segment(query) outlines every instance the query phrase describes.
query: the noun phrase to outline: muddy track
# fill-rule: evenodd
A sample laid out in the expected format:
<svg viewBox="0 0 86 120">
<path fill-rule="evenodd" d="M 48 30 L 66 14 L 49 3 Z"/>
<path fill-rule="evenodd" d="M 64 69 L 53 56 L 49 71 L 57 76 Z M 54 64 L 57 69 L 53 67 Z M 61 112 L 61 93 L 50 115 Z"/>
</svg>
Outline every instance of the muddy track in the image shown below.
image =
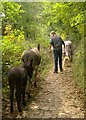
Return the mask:
<svg viewBox="0 0 86 120">
<path fill-rule="evenodd" d="M 12 118 L 16 117 L 17 118 L 84 118 L 84 101 L 82 96 L 82 92 L 80 91 L 78 87 L 74 82 L 71 75 L 72 71 L 71 68 L 68 68 L 61 73 L 56 74 L 52 72 L 53 70 L 51 69 L 46 78 L 43 79 L 45 80 L 41 80 L 38 85 L 38 88 L 34 88 L 34 92 L 35 91 L 32 96 L 32 98 L 27 104 L 27 105 L 23 110 L 22 114 L 18 113 L 18 112 L 16 109 L 13 115 L 9 114 L 9 104 L 7 109 L 6 107 L 4 114 L 3 115 L 3 117 Z"/>
</svg>

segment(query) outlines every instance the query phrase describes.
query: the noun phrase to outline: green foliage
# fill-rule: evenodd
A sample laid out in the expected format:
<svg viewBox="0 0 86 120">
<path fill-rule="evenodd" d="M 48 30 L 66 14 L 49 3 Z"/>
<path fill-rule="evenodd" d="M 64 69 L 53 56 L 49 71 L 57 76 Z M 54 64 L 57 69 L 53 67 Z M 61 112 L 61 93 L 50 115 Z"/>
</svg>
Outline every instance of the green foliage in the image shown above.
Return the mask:
<svg viewBox="0 0 86 120">
<path fill-rule="evenodd" d="M 6 26 L 6 31 L 5 31 L 7 34 L 7 36 L 4 36 L 2 42 L 2 55 L 3 69 L 4 72 L 7 72 L 8 68 L 12 66 L 18 65 L 20 62 L 20 58 L 22 51 L 23 53 L 24 47 L 23 48 L 22 43 L 24 40 L 24 36 L 22 31 L 16 30 L 12 31 L 11 28 L 11 26 Z M 17 36 L 15 35 L 18 34 Z"/>
<path fill-rule="evenodd" d="M 18 4 L 21 4 L 22 8 L 24 11 L 24 13 L 22 15 L 22 23 L 23 29 L 25 33 L 25 38 L 30 40 L 30 39 L 34 40 L 40 35 L 42 26 L 42 21 L 41 23 L 42 19 L 42 16 L 41 18 L 42 14 L 42 11 L 43 7 L 42 3 L 38 2 L 39 3 L 35 2 L 22 2 Z"/>
<path fill-rule="evenodd" d="M 65 2 L 60 3 L 58 2 L 54 3 L 48 2 L 47 5 L 49 7 L 45 7 L 45 11 L 44 13 L 47 21 L 48 29 L 49 33 L 51 30 L 55 30 L 56 31 L 63 36 L 64 36 L 64 39 L 66 39 L 66 37 L 70 39 L 75 42 L 80 40 L 83 35 L 84 23 L 84 15 L 86 11 L 84 8 L 84 4 L 83 2 L 81 3 L 71 2 L 63 3 Z"/>
<path fill-rule="evenodd" d="M 82 87 L 80 88 L 84 90 L 84 44 L 83 40 L 81 41 L 80 42 L 75 52 L 73 66 L 73 75 L 74 79 L 78 86 Z"/>
<path fill-rule="evenodd" d="M 18 3 L 14 2 L 3 2 L 2 4 L 4 7 L 3 12 L 5 13 L 7 22 L 11 23 L 15 22 L 14 23 L 18 22 L 16 21 L 21 19 L 21 15 L 19 15 L 25 11 L 21 10 L 21 7 Z"/>
<path fill-rule="evenodd" d="M 22 16 L 21 16 L 24 11 L 21 9 L 21 5 L 20 5 L 16 2 L 2 2 L 3 7 L 2 11 L 5 15 L 5 17 L 3 17 L 2 25 L 3 23 L 2 29 L 2 33 L 4 33 L 4 27 L 5 29 L 6 25 L 10 25 L 8 24 L 12 25 L 12 28 L 21 29 L 22 28 L 21 23 L 22 25 Z"/>
</svg>

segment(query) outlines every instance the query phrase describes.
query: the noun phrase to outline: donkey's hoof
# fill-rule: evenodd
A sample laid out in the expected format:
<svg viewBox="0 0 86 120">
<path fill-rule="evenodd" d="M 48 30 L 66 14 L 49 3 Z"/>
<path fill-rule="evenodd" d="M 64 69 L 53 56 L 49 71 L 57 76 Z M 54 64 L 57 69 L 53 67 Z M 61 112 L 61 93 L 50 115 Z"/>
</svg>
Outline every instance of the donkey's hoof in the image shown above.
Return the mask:
<svg viewBox="0 0 86 120">
<path fill-rule="evenodd" d="M 11 114 L 13 114 L 13 111 L 10 111 Z"/>
<path fill-rule="evenodd" d="M 10 108 L 10 112 L 12 115 L 13 112 L 13 108 Z"/>
<path fill-rule="evenodd" d="M 37 85 L 38 84 L 34 83 L 34 86 L 37 87 Z"/>
<path fill-rule="evenodd" d="M 28 99 L 30 99 L 32 97 L 31 94 L 28 94 Z"/>
<path fill-rule="evenodd" d="M 23 105 L 26 106 L 26 102 L 23 102 Z"/>
<path fill-rule="evenodd" d="M 20 110 L 19 108 L 19 112 L 22 112 L 21 108 Z"/>
</svg>

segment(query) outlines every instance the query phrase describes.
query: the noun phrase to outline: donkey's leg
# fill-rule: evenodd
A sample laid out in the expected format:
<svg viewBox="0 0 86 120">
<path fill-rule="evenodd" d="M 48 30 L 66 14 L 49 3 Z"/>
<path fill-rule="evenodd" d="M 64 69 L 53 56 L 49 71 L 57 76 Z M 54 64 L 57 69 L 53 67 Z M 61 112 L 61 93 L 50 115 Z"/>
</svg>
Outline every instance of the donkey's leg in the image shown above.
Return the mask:
<svg viewBox="0 0 86 120">
<path fill-rule="evenodd" d="M 14 85 L 10 87 L 10 112 L 13 113 L 13 105 L 14 93 Z"/>
<path fill-rule="evenodd" d="M 10 90 L 10 112 L 13 113 L 13 105 L 14 93 L 14 80 L 10 79 L 10 75 L 8 78 Z"/>
<path fill-rule="evenodd" d="M 30 77 L 27 81 L 26 90 L 27 96 L 28 94 L 28 99 L 32 98 L 31 97 L 31 93 L 30 95 L 31 91 L 31 83 L 32 85 Z"/>
<path fill-rule="evenodd" d="M 22 102 L 24 106 L 26 105 L 25 100 L 25 86 L 23 86 L 22 89 Z"/>
<path fill-rule="evenodd" d="M 37 73 L 38 67 L 35 68 L 35 73 L 34 78 L 35 76 L 34 85 L 36 88 L 37 86 Z"/>
<path fill-rule="evenodd" d="M 24 106 L 26 105 L 25 100 L 25 93 L 27 82 L 27 75 L 23 80 L 22 78 L 23 83 L 22 81 L 22 91 L 21 89 L 22 93 L 22 102 Z"/>
<path fill-rule="evenodd" d="M 20 112 L 22 112 L 21 107 L 21 82 L 19 87 L 19 85 L 16 85 L 16 97 L 18 110 Z"/>
<path fill-rule="evenodd" d="M 29 79 L 28 83 L 27 81 L 28 85 L 27 83 L 28 89 L 28 99 L 32 98 L 31 97 L 31 93 L 30 95 L 31 91 L 31 87 L 32 83 L 31 84 L 31 79 Z"/>
</svg>

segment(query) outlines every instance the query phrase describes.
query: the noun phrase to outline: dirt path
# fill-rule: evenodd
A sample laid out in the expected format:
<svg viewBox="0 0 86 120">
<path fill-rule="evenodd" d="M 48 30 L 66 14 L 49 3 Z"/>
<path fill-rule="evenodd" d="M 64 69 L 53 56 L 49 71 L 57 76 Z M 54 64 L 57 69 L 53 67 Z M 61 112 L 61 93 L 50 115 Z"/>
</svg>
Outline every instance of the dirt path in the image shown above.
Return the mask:
<svg viewBox="0 0 86 120">
<path fill-rule="evenodd" d="M 45 79 L 40 81 L 40 83 L 36 91 L 38 91 L 38 92 L 35 96 L 33 100 L 31 100 L 31 102 L 27 104 L 27 106 L 23 109 L 23 113 L 21 115 L 19 114 L 15 117 L 20 118 L 84 118 L 84 111 L 83 106 L 84 101 L 81 102 L 82 97 L 79 97 L 81 94 L 78 87 L 75 85 L 72 79 L 71 72 L 71 68 L 68 68 L 62 73 L 59 72 L 58 74 L 52 73 L 52 70 L 50 70 L 50 71 Z M 13 117 L 12 115 L 8 115 L 8 117 Z"/>
</svg>

